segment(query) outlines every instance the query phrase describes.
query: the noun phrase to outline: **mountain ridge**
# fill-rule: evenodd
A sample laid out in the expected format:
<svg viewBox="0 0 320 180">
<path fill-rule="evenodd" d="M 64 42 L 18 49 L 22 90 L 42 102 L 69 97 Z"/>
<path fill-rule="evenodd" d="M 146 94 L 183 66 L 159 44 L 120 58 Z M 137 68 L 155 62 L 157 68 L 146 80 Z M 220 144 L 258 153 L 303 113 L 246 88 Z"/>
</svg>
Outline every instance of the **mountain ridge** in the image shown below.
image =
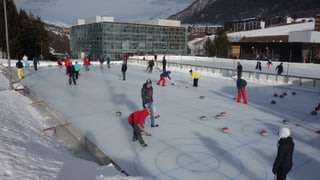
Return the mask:
<svg viewBox="0 0 320 180">
<path fill-rule="evenodd" d="M 179 12 L 168 17 L 167 19 L 180 20 L 182 24 L 218 24 L 222 25 L 226 22 L 235 20 L 251 18 L 265 18 L 279 16 L 289 16 L 294 18 L 305 17 L 313 17 L 320 13 L 320 1 L 316 0 L 294 0 L 286 1 L 270 0 L 266 1 L 258 0 L 240 0 L 242 1 L 234 0 L 197 0 L 185 9 Z"/>
</svg>

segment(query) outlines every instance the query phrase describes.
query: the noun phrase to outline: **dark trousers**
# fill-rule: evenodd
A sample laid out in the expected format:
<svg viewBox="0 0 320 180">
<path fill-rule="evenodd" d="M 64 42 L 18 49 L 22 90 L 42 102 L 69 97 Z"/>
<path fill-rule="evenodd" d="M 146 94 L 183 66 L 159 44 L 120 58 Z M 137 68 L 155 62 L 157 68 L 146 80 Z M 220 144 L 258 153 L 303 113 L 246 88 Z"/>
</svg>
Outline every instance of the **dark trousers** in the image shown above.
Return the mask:
<svg viewBox="0 0 320 180">
<path fill-rule="evenodd" d="M 292 168 L 279 168 L 277 172 L 277 173 L 276 177 L 277 175 L 277 180 L 286 180 L 286 177 L 289 172 L 291 169 Z"/>
<path fill-rule="evenodd" d="M 75 71 L 75 78 L 78 79 L 79 73 L 79 71 Z"/>
<path fill-rule="evenodd" d="M 126 71 L 122 71 L 123 79 L 121 80 L 125 80 L 126 78 Z"/>
<path fill-rule="evenodd" d="M 37 63 L 34 63 L 34 70 L 37 71 Z"/>
<path fill-rule="evenodd" d="M 72 83 L 72 81 L 75 86 L 76 84 L 76 80 L 74 75 L 69 75 L 69 82 L 70 86 Z"/>
<path fill-rule="evenodd" d="M 141 130 L 138 125 L 132 122 L 132 123 L 129 124 L 132 126 L 133 130 L 133 139 L 138 139 L 139 143 L 141 144 L 145 144 L 145 143 L 141 135 Z"/>
<path fill-rule="evenodd" d="M 194 87 L 198 87 L 198 80 L 200 79 L 193 79 L 193 85 Z"/>
</svg>

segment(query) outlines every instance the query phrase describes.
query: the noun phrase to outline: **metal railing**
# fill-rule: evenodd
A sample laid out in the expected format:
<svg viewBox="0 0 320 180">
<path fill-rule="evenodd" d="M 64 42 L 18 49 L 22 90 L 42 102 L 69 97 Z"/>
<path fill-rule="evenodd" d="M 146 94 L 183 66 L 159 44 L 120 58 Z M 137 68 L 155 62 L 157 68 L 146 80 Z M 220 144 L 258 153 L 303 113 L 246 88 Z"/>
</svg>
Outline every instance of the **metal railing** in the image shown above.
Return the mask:
<svg viewBox="0 0 320 180">
<path fill-rule="evenodd" d="M 275 84 L 285 84 L 299 87 L 317 89 L 315 90 L 320 90 L 320 78 L 309 77 L 290 75 L 279 75 L 270 73 L 253 71 L 243 71 L 242 73 L 242 77 L 246 79 L 250 79 L 254 80 L 258 82 L 269 82 Z M 230 68 L 214 67 L 210 66 L 196 65 L 188 63 L 167 62 L 167 69 L 187 69 L 185 70 L 191 69 L 195 69 L 196 71 L 210 73 L 214 74 L 218 74 L 224 77 L 230 77 L 230 78 L 234 77 L 237 73 L 236 69 Z M 147 64 L 147 61 L 142 60 L 138 59 L 130 59 L 131 62 L 135 62 L 138 64 Z M 162 69 L 162 62 L 157 62 L 156 65 L 158 68 Z"/>
</svg>

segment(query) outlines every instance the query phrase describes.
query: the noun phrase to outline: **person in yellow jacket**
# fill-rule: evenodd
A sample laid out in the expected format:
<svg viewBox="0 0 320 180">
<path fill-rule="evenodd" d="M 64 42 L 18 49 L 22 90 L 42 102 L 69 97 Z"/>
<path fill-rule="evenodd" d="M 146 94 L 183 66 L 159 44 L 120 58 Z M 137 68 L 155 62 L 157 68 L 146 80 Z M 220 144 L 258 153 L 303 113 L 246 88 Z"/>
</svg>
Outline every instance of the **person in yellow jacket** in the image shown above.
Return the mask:
<svg viewBox="0 0 320 180">
<path fill-rule="evenodd" d="M 194 70 L 190 69 L 192 70 L 189 71 L 191 75 L 191 80 L 193 80 L 193 85 L 194 87 L 198 87 L 199 73 Z"/>
</svg>

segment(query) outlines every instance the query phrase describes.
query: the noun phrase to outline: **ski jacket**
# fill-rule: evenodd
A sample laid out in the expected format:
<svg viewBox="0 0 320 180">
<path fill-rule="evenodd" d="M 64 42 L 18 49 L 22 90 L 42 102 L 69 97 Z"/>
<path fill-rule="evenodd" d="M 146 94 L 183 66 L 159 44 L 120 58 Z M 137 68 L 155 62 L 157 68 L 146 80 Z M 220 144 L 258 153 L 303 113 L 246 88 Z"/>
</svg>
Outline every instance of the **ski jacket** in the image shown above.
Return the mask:
<svg viewBox="0 0 320 180">
<path fill-rule="evenodd" d="M 191 72 L 191 80 L 195 79 L 199 79 L 199 73 L 193 70 Z"/>
<path fill-rule="evenodd" d="M 90 65 L 90 63 L 89 58 L 85 58 L 84 61 L 84 65 Z"/>
<path fill-rule="evenodd" d="M 237 81 L 237 87 L 238 89 L 245 88 L 247 84 L 247 82 L 243 79 L 239 78 Z"/>
<path fill-rule="evenodd" d="M 64 62 L 65 67 L 68 67 L 70 65 L 71 61 L 69 59 L 65 59 Z"/>
<path fill-rule="evenodd" d="M 281 138 L 278 142 L 278 149 L 276 158 L 274 162 L 272 171 L 274 174 L 276 173 L 278 169 L 291 168 L 293 164 L 292 156 L 293 154 L 294 148 L 294 144 L 293 140 L 290 136 L 286 138 Z"/>
<path fill-rule="evenodd" d="M 143 109 L 143 110 L 136 111 L 130 114 L 128 118 L 128 122 L 130 123 L 134 123 L 140 125 L 143 129 L 144 127 L 143 122 L 145 118 L 149 115 L 149 111 L 147 109 Z"/>
<path fill-rule="evenodd" d="M 169 71 L 164 71 L 166 72 L 163 72 L 159 75 L 162 77 L 166 77 L 171 80 L 171 78 L 169 74 L 170 74 Z"/>
<path fill-rule="evenodd" d="M 80 66 L 77 62 L 75 65 L 74 63 L 74 70 L 76 71 L 80 71 Z"/>
<path fill-rule="evenodd" d="M 20 69 L 23 68 L 23 63 L 19 60 L 16 64 L 16 68 Z"/>
<path fill-rule="evenodd" d="M 148 88 L 147 85 L 147 83 L 144 83 L 142 88 L 141 91 L 141 96 L 143 104 L 147 104 L 151 102 L 153 102 L 153 87 Z"/>
<path fill-rule="evenodd" d="M 121 71 L 124 72 L 126 72 L 127 68 L 127 64 L 123 63 L 121 67 Z"/>
<path fill-rule="evenodd" d="M 72 65 L 68 65 L 70 66 L 67 66 L 66 74 L 68 74 L 72 76 L 73 74 L 74 76 L 74 66 Z"/>
</svg>

